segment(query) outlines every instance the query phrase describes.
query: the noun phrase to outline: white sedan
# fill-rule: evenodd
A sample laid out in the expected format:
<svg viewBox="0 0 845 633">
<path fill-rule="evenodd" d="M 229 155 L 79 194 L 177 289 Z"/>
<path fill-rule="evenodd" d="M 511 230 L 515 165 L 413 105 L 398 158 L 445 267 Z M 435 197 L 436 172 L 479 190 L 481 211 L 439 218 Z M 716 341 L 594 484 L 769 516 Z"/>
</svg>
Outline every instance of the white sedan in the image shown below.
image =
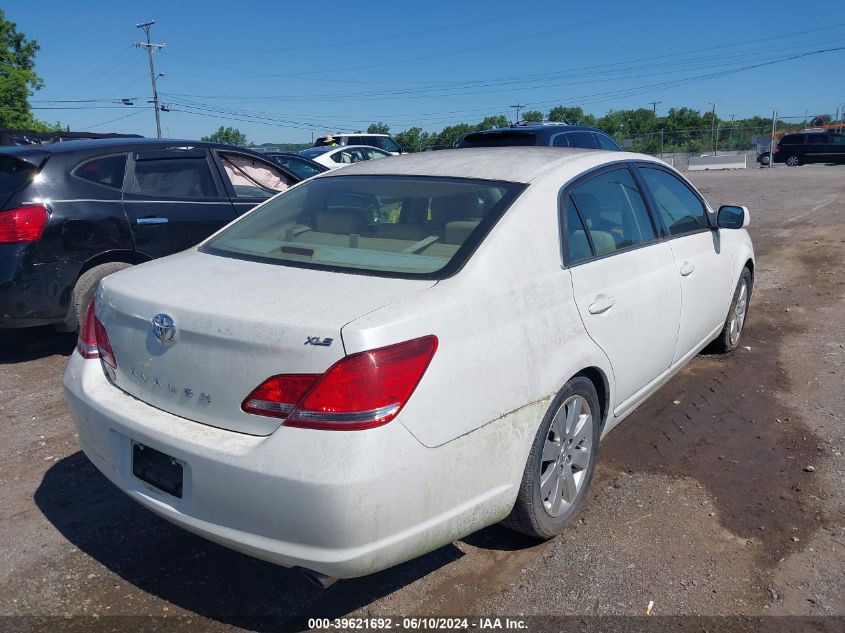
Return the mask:
<svg viewBox="0 0 845 633">
<path fill-rule="evenodd" d="M 306 149 L 299 152 L 300 155 L 332 169 L 338 168 L 360 162 L 392 156 L 390 152 L 375 147 L 359 145 L 349 146 L 324 146 Z"/>
<path fill-rule="evenodd" d="M 456 150 L 406 155 L 321 174 L 276 196 L 191 250 L 117 273 L 102 281 L 63 380 L 82 449 L 94 465 L 129 496 L 166 519 L 225 546 L 284 566 L 299 567 L 327 586 L 334 578 L 365 575 L 411 559 L 498 521 L 539 539 L 559 534 L 582 508 L 595 466 L 598 441 L 709 343 L 726 352 L 739 345 L 752 288 L 754 259 L 745 207 L 725 206 L 715 214 L 692 185 L 668 165 L 644 155 L 590 150 L 522 147 Z"/>
</svg>

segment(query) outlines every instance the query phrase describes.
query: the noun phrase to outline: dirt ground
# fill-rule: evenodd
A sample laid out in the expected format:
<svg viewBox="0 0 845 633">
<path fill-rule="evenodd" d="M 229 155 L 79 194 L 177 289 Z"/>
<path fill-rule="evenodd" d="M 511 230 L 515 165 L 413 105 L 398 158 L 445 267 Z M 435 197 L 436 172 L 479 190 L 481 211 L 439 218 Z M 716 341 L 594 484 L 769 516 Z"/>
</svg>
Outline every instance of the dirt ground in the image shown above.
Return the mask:
<svg viewBox="0 0 845 633">
<path fill-rule="evenodd" d="M 560 537 L 542 545 L 494 526 L 419 559 L 367 578 L 341 582 L 325 592 L 310 586 L 296 571 L 279 568 L 218 547 L 168 524 L 128 500 L 90 465 L 79 450 L 59 380 L 75 338 L 45 330 L 0 334 L 0 616 L 56 616 L 55 620 L 3 619 L 0 627 L 35 628 L 35 623 L 103 622 L 111 615 L 186 616 L 154 621 L 164 631 L 176 623 L 205 630 L 305 628 L 308 617 L 399 615 L 642 615 L 651 601 L 653 615 L 845 616 L 845 238 L 845 167 L 811 166 L 690 174 L 712 205 L 735 203 L 749 206 L 758 265 L 743 347 L 730 356 L 700 355 L 603 442 L 596 476 L 582 520 Z"/>
</svg>

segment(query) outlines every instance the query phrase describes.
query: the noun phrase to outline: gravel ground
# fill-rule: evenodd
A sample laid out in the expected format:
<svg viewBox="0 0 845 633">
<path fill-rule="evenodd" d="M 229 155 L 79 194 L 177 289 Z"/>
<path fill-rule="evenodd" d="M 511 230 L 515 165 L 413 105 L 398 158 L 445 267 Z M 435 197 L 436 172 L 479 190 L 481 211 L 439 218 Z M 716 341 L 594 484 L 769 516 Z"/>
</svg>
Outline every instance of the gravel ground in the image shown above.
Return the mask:
<svg viewBox="0 0 845 633">
<path fill-rule="evenodd" d="M 340 582 L 326 592 L 315 589 L 298 574 L 226 550 L 169 525 L 128 500 L 88 463 L 80 451 L 61 393 L 60 378 L 75 338 L 45 330 L 0 334 L 0 536 L 0 616 L 28 616 L 0 618 L 0 629 L 95 627 L 204 630 L 304 628 L 309 616 L 382 615 L 642 616 L 651 601 L 654 615 L 712 616 L 741 615 L 845 616 L 845 380 L 845 167 L 810 166 L 689 174 L 712 204 L 737 203 L 750 206 L 757 259 L 756 283 L 742 348 L 730 356 L 701 355 L 604 440 L 589 502 L 579 522 L 558 539 L 540 544 L 494 526 L 419 559 L 364 579 Z M 169 616 L 165 619 L 118 620 L 114 616 Z"/>
</svg>

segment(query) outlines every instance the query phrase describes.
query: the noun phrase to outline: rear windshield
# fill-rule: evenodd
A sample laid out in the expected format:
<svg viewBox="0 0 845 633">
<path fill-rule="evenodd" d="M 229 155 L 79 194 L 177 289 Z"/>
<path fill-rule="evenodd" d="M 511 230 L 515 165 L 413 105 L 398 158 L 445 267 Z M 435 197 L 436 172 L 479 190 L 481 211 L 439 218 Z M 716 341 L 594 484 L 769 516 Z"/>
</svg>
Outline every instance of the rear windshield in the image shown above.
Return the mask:
<svg viewBox="0 0 845 633">
<path fill-rule="evenodd" d="M 534 146 L 536 143 L 536 134 L 527 132 L 504 132 L 495 134 L 487 133 L 468 134 L 460 143 L 460 147 L 498 147 L 521 146 Z"/>
<path fill-rule="evenodd" d="M 270 263 L 396 277 L 440 278 L 453 274 L 462 266 L 483 238 L 526 185 L 507 182 L 427 177 L 373 176 L 334 176 L 313 179 L 273 199 L 235 223 L 200 249 L 208 253 Z"/>
<path fill-rule="evenodd" d="M 8 196 L 16 192 L 29 182 L 37 169 L 34 165 L 26 162 L 7 154 L 0 154 L 0 195 Z"/>
</svg>

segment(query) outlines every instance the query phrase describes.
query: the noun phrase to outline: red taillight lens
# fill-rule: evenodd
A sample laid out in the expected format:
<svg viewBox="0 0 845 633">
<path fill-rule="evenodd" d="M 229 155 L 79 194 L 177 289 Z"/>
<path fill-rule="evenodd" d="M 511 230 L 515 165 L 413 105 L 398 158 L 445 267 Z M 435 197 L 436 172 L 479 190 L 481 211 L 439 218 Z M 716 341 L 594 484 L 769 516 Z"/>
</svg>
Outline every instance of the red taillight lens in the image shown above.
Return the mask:
<svg viewBox="0 0 845 633">
<path fill-rule="evenodd" d="M 96 318 L 95 309 L 95 303 L 93 299 L 86 312 L 79 334 L 77 345 L 77 349 L 82 356 L 87 359 L 99 358 L 105 363 L 116 370 L 116 360 L 106 330 L 100 321 Z"/>
<path fill-rule="evenodd" d="M 95 324 L 96 320 L 94 306 L 94 300 L 89 305 L 79 331 L 77 349 L 82 357 L 88 359 L 98 358 L 100 356 L 97 341 L 97 334 Z"/>
<path fill-rule="evenodd" d="M 781 145 L 782 144 L 778 143 L 775 148 L 775 152 L 777 153 L 781 152 Z"/>
<path fill-rule="evenodd" d="M 250 394 L 242 405 L 243 410 L 252 413 L 284 418 L 284 425 L 306 428 L 336 430 L 356 430 L 376 427 L 387 423 L 397 416 L 420 382 L 437 348 L 438 342 L 435 336 L 431 335 L 398 344 L 348 356 L 337 362 L 323 376 L 305 375 L 273 376 Z M 278 389 L 280 395 L 274 398 L 274 389 Z"/>
<path fill-rule="evenodd" d="M 250 393 L 243 403 L 242 408 L 245 412 L 273 417 L 286 418 L 289 413 L 315 382 L 319 378 L 319 374 L 299 374 L 297 375 L 280 375 L 271 377 Z"/>
<path fill-rule="evenodd" d="M 41 238 L 47 221 L 48 213 L 46 207 L 38 204 L 0 212 L 0 243 L 20 243 L 36 241 Z"/>
</svg>

